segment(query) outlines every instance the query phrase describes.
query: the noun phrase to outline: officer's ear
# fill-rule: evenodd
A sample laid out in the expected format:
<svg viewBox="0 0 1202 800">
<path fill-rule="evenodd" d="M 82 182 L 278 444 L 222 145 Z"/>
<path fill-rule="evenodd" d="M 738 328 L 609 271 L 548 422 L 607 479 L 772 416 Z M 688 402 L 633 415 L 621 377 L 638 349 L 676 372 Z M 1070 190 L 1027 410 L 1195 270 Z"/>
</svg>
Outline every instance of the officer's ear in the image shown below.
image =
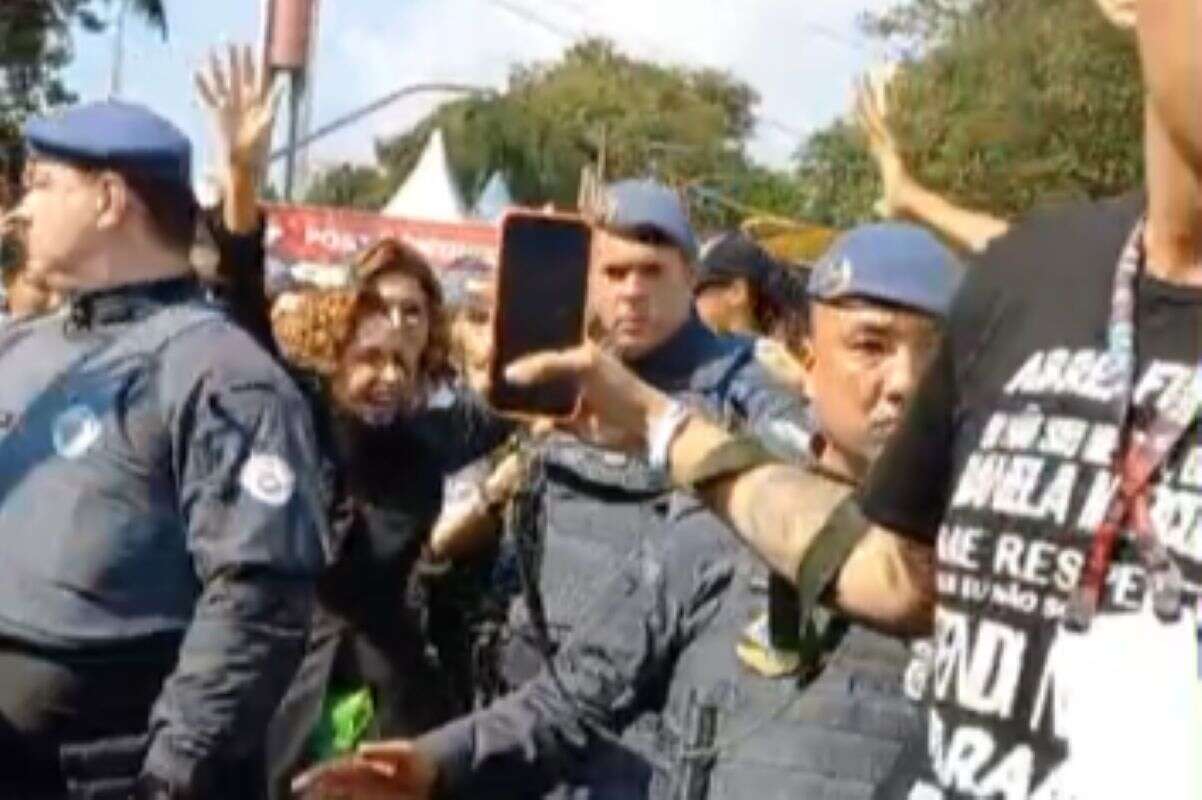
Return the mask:
<svg viewBox="0 0 1202 800">
<path fill-rule="evenodd" d="M 96 175 L 97 188 L 96 197 L 96 224 L 99 229 L 109 231 L 118 229 L 129 212 L 132 201 L 132 193 L 126 181 L 117 173 L 109 171 L 102 171 Z"/>
<path fill-rule="evenodd" d="M 795 348 L 796 356 L 802 368 L 805 394 L 809 397 L 814 397 L 814 373 L 816 368 L 817 354 L 814 339 L 815 313 L 815 303 L 810 303 L 807 309 L 806 322 L 803 329 L 798 337 Z"/>
<path fill-rule="evenodd" d="M 806 397 L 814 397 L 814 388 L 813 384 L 816 365 L 816 352 L 811 334 L 807 332 L 801 338 L 796 347 L 797 359 L 802 368 L 803 386 Z"/>
</svg>

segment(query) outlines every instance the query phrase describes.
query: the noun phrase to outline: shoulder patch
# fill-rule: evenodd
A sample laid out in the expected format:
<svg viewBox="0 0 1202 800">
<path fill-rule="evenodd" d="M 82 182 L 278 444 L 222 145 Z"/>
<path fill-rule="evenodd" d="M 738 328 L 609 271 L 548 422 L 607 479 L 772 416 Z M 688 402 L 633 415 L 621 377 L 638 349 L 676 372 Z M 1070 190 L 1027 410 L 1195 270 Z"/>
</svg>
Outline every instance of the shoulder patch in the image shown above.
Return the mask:
<svg viewBox="0 0 1202 800">
<path fill-rule="evenodd" d="M 273 507 L 283 507 L 290 499 L 295 487 L 295 476 L 290 466 L 281 458 L 273 454 L 261 453 L 252 453 L 244 464 L 239 477 L 240 484 L 245 491 L 257 500 Z"/>
<path fill-rule="evenodd" d="M 52 428 L 52 440 L 55 451 L 62 457 L 73 460 L 82 457 L 94 446 L 101 436 L 102 428 L 100 420 L 90 407 L 84 404 L 74 404 L 55 417 Z"/>
</svg>

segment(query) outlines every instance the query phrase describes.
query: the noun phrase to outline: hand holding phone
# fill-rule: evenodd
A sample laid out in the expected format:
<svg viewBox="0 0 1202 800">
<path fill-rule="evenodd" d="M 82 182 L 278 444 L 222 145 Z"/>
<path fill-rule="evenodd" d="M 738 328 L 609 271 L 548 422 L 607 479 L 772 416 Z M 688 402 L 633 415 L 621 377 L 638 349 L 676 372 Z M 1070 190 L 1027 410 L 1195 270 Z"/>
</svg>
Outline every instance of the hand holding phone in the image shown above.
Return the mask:
<svg viewBox="0 0 1202 800">
<path fill-rule="evenodd" d="M 505 368 L 519 358 L 538 352 L 570 349 L 582 344 L 585 338 L 587 294 L 592 241 L 590 225 L 580 217 L 522 211 L 509 212 L 501 222 L 501 243 L 493 319 L 494 346 L 490 370 L 489 402 L 496 410 L 521 416 L 537 416 L 563 419 L 572 416 L 578 406 L 579 388 L 576 381 L 567 377 L 536 386 L 517 386 L 505 380 Z"/>
</svg>

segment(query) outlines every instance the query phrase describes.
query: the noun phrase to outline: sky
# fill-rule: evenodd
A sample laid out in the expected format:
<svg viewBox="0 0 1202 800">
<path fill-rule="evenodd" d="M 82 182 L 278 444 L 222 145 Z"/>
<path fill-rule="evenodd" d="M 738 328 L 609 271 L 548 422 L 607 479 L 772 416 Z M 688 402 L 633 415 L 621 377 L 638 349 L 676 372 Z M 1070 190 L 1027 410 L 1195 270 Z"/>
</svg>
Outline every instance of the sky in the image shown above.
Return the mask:
<svg viewBox="0 0 1202 800">
<path fill-rule="evenodd" d="M 732 71 L 760 93 L 759 124 L 750 150 L 755 159 L 782 168 L 805 135 L 848 110 L 852 79 L 885 55 L 855 25 L 861 12 L 894 6 L 896 0 L 414 0 L 321 0 L 311 112 L 313 128 L 413 82 L 451 82 L 501 89 L 513 64 L 553 60 L 576 40 L 589 35 L 607 36 L 633 56 L 674 64 L 715 67 Z M 171 32 L 166 41 L 137 20 L 126 25 L 122 97 L 152 106 L 179 124 L 198 144 L 198 158 L 205 159 L 203 118 L 192 94 L 191 75 L 210 47 L 221 42 L 255 42 L 260 22 L 260 0 L 165 0 Z M 317 167 L 343 161 L 372 162 L 375 139 L 401 133 L 448 97 L 428 93 L 409 97 L 312 147 L 310 165 Z M 76 58 L 67 71 L 68 84 L 86 100 L 108 96 L 115 36 L 76 33 Z"/>
</svg>

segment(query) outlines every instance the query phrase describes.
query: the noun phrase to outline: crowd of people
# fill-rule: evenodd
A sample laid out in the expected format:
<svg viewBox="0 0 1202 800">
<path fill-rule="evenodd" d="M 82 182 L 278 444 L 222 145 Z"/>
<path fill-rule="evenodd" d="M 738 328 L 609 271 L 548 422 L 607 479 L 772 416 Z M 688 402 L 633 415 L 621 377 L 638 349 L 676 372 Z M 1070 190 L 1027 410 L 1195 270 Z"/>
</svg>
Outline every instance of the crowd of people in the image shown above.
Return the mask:
<svg viewBox="0 0 1202 800">
<path fill-rule="evenodd" d="M 20 192 L 5 192 L 4 234 L 15 247 L 4 277 L 7 316 L 0 328 L 0 654 L 0 793 L 3 797 L 186 800 L 215 798 L 862 798 L 868 800 L 1202 798 L 1202 590 L 1202 116 L 1201 5 L 1191 0 L 1100 2 L 1110 21 L 1132 30 L 1144 64 L 1147 182 L 1131 195 L 1003 220 L 950 203 L 911 178 L 888 128 L 888 76 L 873 74 L 857 91 L 856 113 L 883 178 L 882 221 L 844 231 L 812 265 L 786 263 L 737 230 L 701 241 L 677 192 L 648 178 L 614 181 L 577 209 L 593 230 L 586 342 L 507 365 L 505 379 L 530 386 L 569 377 L 581 388 L 581 406 L 569 420 L 513 419 L 489 408 L 496 265 L 465 258 L 444 274 L 408 242 L 383 238 L 353 258 L 344 288 L 268 287 L 262 186 L 278 98 L 248 47 L 216 53 L 195 78 L 216 154 L 217 202 L 201 208 L 192 192 L 192 143 L 171 123 L 142 106 L 105 100 L 29 121 Z"/>
</svg>

